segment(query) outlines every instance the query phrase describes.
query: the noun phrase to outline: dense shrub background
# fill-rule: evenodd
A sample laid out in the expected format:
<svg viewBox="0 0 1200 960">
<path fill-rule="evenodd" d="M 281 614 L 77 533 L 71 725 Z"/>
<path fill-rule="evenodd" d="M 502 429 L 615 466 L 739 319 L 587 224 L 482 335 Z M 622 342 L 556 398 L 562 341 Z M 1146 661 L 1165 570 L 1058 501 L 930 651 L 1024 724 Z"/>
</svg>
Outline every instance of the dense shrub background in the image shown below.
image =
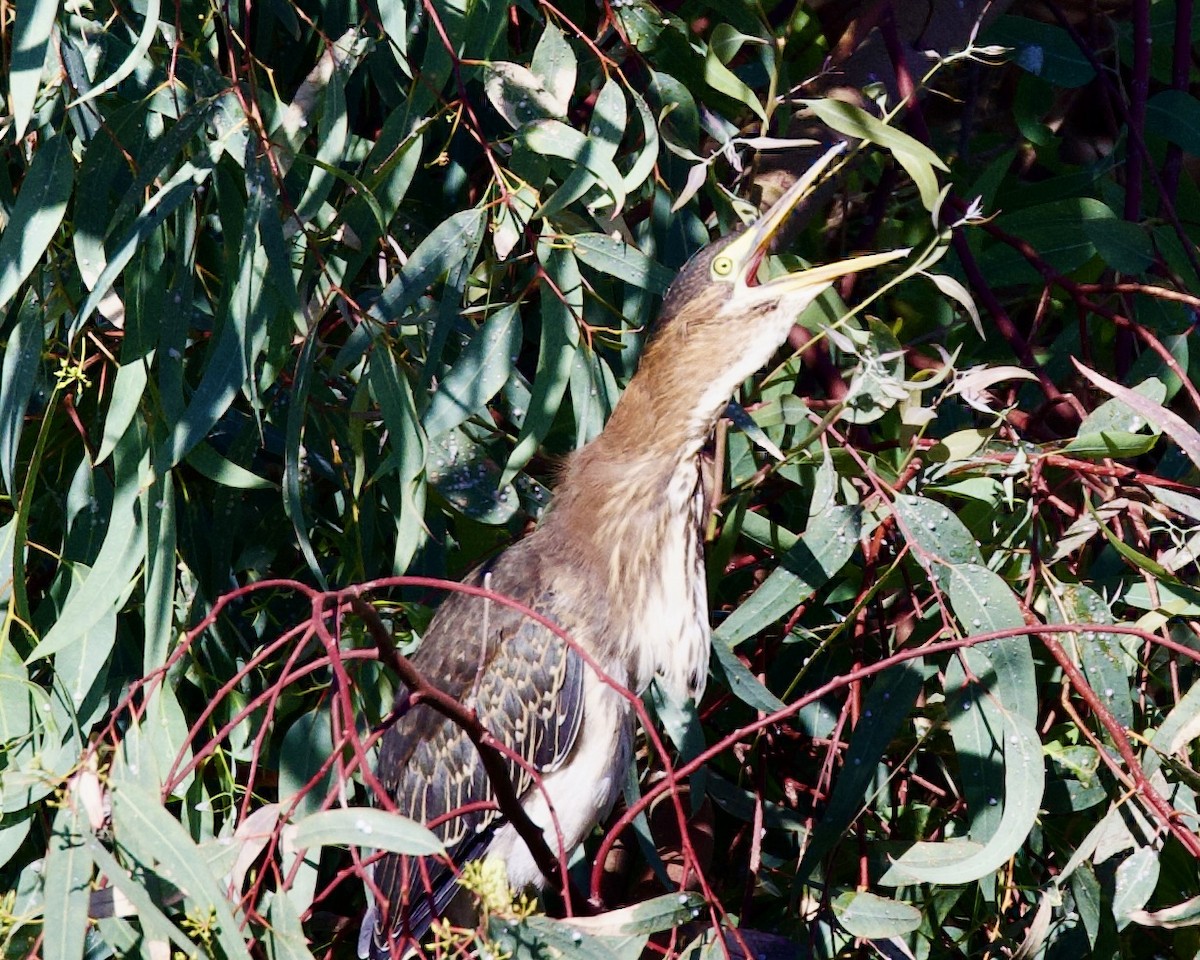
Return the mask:
<svg viewBox="0 0 1200 960">
<path fill-rule="evenodd" d="M 699 707 L 649 700 L 667 738 L 643 749 L 620 833 L 592 841 L 574 880 L 610 906 L 650 904 L 575 927 L 537 916 L 447 938 L 441 953 L 600 956 L 722 951 L 717 925 L 741 927 L 731 947 L 766 955 L 1194 957 L 1200 949 L 1195 750 L 1200 646 L 1200 366 L 1194 356 L 1200 268 L 1199 124 L 1191 1 L 990 6 L 980 32 L 972 3 L 498 2 L 494 0 L 232 4 L 28 0 L 0 6 L 6 105 L 0 124 L 0 936 L 5 956 L 351 957 L 362 904 L 356 841 L 419 851 L 429 838 L 409 824 L 370 816 L 361 770 L 395 684 L 349 601 L 359 584 L 407 651 L 441 597 L 428 578 L 455 578 L 530 527 L 549 500 L 557 462 L 603 428 L 675 267 L 708 240 L 732 229 L 805 168 L 832 127 L 855 143 L 838 179 L 808 216 L 787 255 L 822 262 L 867 249 L 914 248 L 904 268 L 845 282 L 802 319 L 791 348 L 736 400 L 714 446 L 727 471 L 708 546 L 715 674 Z"/>
</svg>

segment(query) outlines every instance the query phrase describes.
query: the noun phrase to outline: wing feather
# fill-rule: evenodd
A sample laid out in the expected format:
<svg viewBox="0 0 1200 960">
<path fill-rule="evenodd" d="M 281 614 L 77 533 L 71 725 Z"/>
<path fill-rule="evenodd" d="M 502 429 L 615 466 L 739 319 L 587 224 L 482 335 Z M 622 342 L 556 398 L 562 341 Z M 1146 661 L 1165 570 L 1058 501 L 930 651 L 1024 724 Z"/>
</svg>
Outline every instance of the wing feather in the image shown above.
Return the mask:
<svg viewBox="0 0 1200 960">
<path fill-rule="evenodd" d="M 412 661 L 426 679 L 474 710 L 492 734 L 544 774 L 565 762 L 576 742 L 582 718 L 584 663 L 576 652 L 539 623 L 505 605 L 455 592 L 441 605 Z M 382 737 L 376 774 L 402 814 L 424 824 L 452 813 L 465 805 L 495 798 L 474 746 L 460 728 L 429 707 L 420 705 L 404 711 Z M 443 912 L 456 889 L 454 874 L 443 862 L 427 859 L 422 872 L 414 858 L 387 854 L 375 866 L 373 880 L 385 903 L 372 905 L 364 921 L 359 953 L 366 945 L 373 960 L 386 960 L 390 955 L 389 943 L 405 931 L 419 939 L 434 918 Z M 490 588 L 521 602 L 549 619 L 557 619 L 555 590 L 544 581 L 540 560 L 526 541 L 507 550 L 492 566 L 476 569 L 465 582 L 479 585 L 489 573 Z M 452 817 L 435 829 L 458 867 L 483 855 L 501 820 L 497 810 L 476 810 Z M 507 765 L 518 796 L 532 787 L 533 776 L 512 760 Z M 428 873 L 428 890 L 421 873 Z"/>
</svg>

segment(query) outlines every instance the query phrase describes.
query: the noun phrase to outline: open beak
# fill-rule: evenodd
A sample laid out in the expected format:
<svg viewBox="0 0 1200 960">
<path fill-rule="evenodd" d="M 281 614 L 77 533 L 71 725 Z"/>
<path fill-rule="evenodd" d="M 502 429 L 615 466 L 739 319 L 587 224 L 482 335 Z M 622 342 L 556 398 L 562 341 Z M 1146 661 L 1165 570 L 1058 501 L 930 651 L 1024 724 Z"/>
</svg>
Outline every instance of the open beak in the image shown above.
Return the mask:
<svg viewBox="0 0 1200 960">
<path fill-rule="evenodd" d="M 782 294 L 803 289 L 824 288 L 840 277 L 876 267 L 903 257 L 911 251 L 907 248 L 866 255 L 797 271 L 766 281 L 759 281 L 758 273 L 777 235 L 799 205 L 811 196 L 822 175 L 846 148 L 846 143 L 839 143 L 825 152 L 767 211 L 740 236 L 725 248 L 723 253 L 732 259 L 738 271 L 737 284 L 749 287 L 758 286 Z"/>
</svg>

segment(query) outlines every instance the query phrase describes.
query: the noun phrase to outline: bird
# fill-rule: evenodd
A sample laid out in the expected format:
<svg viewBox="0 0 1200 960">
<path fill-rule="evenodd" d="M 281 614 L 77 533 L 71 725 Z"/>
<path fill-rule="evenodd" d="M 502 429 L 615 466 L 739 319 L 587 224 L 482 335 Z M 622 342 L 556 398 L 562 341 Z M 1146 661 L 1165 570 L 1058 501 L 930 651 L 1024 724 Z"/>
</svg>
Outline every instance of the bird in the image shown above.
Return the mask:
<svg viewBox="0 0 1200 960">
<path fill-rule="evenodd" d="M 513 608 L 476 596 L 454 592 L 440 605 L 410 663 L 425 679 L 474 711 L 485 728 L 526 762 L 507 762 L 515 793 L 551 848 L 569 854 L 610 811 L 624 784 L 635 742 L 634 716 L 629 699 L 602 678 L 592 664 L 638 696 L 657 680 L 668 700 L 700 702 L 708 673 L 710 630 L 702 533 L 709 490 L 702 449 L 735 391 L 782 347 L 798 315 L 841 276 L 876 267 L 906 253 L 895 249 L 766 278 L 762 266 L 779 233 L 846 145 L 828 150 L 753 224 L 705 246 L 683 266 L 669 287 L 637 368 L 602 432 L 567 461 L 548 510 L 533 532 L 469 574 L 465 581 L 513 599 L 560 626 L 579 649 Z M 426 705 L 409 706 L 402 687 L 391 724 L 382 735 L 375 773 L 400 814 L 425 823 L 469 807 L 436 829 L 456 865 L 479 858 L 501 863 L 513 890 L 542 886 L 546 880 L 525 843 L 489 800 L 495 799 L 475 746 L 458 725 Z M 444 910 L 457 890 L 454 873 L 443 863 L 385 853 L 374 865 L 359 940 L 359 956 L 376 960 L 403 956 L 399 943 L 413 943 Z"/>
</svg>

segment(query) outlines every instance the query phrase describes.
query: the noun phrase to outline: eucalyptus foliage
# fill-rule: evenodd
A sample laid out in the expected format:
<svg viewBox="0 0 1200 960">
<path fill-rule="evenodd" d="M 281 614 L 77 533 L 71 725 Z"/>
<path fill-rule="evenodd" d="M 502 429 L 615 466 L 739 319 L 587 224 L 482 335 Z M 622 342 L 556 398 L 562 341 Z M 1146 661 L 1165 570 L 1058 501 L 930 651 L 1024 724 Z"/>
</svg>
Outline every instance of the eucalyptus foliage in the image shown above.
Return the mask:
<svg viewBox="0 0 1200 960">
<path fill-rule="evenodd" d="M 395 682 L 349 603 L 362 593 L 411 651 L 449 579 L 520 536 L 549 503 L 557 461 L 598 434 L 619 398 L 673 271 L 703 244 L 751 218 L 775 171 L 794 178 L 816 134 L 852 142 L 839 179 L 783 256 L 824 262 L 863 248 L 912 248 L 900 270 L 842 285 L 801 318 L 796 346 L 735 399 L 715 443 L 726 477 L 708 532 L 715 675 L 700 706 L 651 701 L 670 745 L 648 747 L 628 788 L 623 841 L 647 861 L 645 884 L 605 872 L 610 838 L 594 838 L 573 874 L 578 889 L 605 888 L 610 913 L 569 922 L 489 902 L 481 927 L 438 939 L 441 954 L 636 958 L 653 935 L 673 953 L 720 955 L 723 941 L 761 954 L 953 956 L 1193 956 L 1200 948 L 1200 841 L 1196 840 L 1200 511 L 1200 363 L 1194 357 L 1200 199 L 1188 164 L 1200 157 L 1200 119 L 1184 4 L 1140 2 L 1106 34 L 1009 14 L 939 54 L 907 49 L 890 13 L 877 21 L 893 73 L 861 78 L 861 97 L 824 96 L 847 52 L 804 4 L 436 1 L 235 5 L 26 1 L 0 9 L 8 110 L 0 120 L 0 608 L 0 941 L 6 956 L 351 957 L 363 904 L 360 877 L 371 848 L 436 856 L 439 841 L 420 825 L 368 808 L 371 735 L 391 708 Z M 1092 98 L 1110 106 L 1100 134 L 1065 109 Z"/>
</svg>

